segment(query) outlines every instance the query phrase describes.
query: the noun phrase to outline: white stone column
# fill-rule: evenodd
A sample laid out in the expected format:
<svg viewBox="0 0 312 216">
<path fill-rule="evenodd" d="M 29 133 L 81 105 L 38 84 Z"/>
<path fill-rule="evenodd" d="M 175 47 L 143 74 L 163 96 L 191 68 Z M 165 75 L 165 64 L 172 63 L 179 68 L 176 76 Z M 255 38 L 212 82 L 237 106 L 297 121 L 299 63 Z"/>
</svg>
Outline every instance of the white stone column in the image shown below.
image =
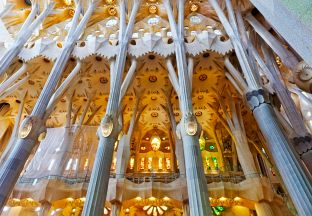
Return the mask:
<svg viewBox="0 0 312 216">
<path fill-rule="evenodd" d="M 72 25 L 73 26 L 70 30 L 68 37 L 67 37 L 60 55 L 57 59 L 48 78 L 42 91 L 30 116 L 25 119 L 22 124 L 21 127 L 26 134 L 25 136 L 18 139 L 11 153 L 8 158 L 4 163 L 0 172 L 0 209 L 3 208 L 14 186 L 18 179 L 29 156 L 38 142 L 37 139 L 40 134 L 45 131 L 45 115 L 48 104 L 58 84 L 71 53 L 75 45 L 75 41 L 79 38 L 85 27 L 97 4 L 92 2 L 89 7 L 84 16 L 78 25 L 82 5 L 78 4 L 73 18 Z"/>
<path fill-rule="evenodd" d="M 312 211 L 312 189 L 311 178 L 305 171 L 295 151 L 291 146 L 280 128 L 277 119 L 264 91 L 261 89 L 247 93 L 247 100 L 261 131 L 267 142 L 267 146 L 279 171 L 287 190 L 300 216 L 309 216 Z"/>
<path fill-rule="evenodd" d="M 17 36 L 15 41 L 13 44 L 0 60 L 0 76 L 2 76 L 6 71 L 9 67 L 14 58 L 17 56 L 24 45 L 31 36 L 33 32 L 44 20 L 52 11 L 54 7 L 55 3 L 53 3 L 49 4 L 41 14 L 33 21 L 34 17 L 35 17 L 37 12 L 38 12 L 39 5 L 35 2 L 33 8 L 32 6 L 32 11 L 30 14 L 27 18 L 25 22 Z"/>
<path fill-rule="evenodd" d="M 199 146 L 199 141 L 200 127 L 193 113 L 190 80 L 187 68 L 187 62 L 184 41 L 184 8 L 185 0 L 177 0 L 178 10 L 178 23 L 176 23 L 170 3 L 168 0 L 164 1 L 164 2 L 168 15 L 171 31 L 174 39 L 176 60 L 178 69 L 178 92 L 180 104 L 180 108 L 182 112 L 182 118 L 179 124 L 178 132 L 181 136 L 183 143 L 187 184 L 188 194 L 189 198 L 190 214 L 196 216 L 207 216 L 212 214 L 209 202 L 207 183 L 205 178 L 202 158 Z"/>
<path fill-rule="evenodd" d="M 110 169 L 112 161 L 114 148 L 114 144 L 116 141 L 121 128 L 118 121 L 118 113 L 122 82 L 126 59 L 129 39 L 131 37 L 136 15 L 139 8 L 140 0 L 135 0 L 134 2 L 129 20 L 128 27 L 126 24 L 125 1 L 121 0 L 120 3 L 120 21 L 119 50 L 114 67 L 114 74 L 113 81 L 111 82 L 109 99 L 106 111 L 106 114 L 103 119 L 97 133 L 99 138 L 99 143 L 93 167 L 90 182 L 88 188 L 86 199 L 82 215 L 85 216 L 99 216 L 103 214 L 103 205 L 105 201 L 107 193 L 110 174 Z M 135 69 L 134 64 L 136 65 L 136 61 L 134 59 L 130 68 Z"/>
<path fill-rule="evenodd" d="M 279 171 L 290 196 L 300 216 L 307 216 L 311 214 L 312 210 L 312 190 L 311 179 L 302 166 L 297 154 L 294 151 L 294 150 L 280 128 L 279 124 L 273 109 L 269 102 L 265 92 L 261 87 L 258 77 L 255 74 L 251 66 L 249 61 L 254 61 L 253 57 L 249 59 L 244 48 L 237 30 L 235 27 L 235 18 L 229 0 L 226 0 L 230 23 L 216 0 L 208 0 L 215 10 L 231 40 L 234 46 L 236 54 L 243 72 L 248 88 L 244 90 L 246 92 L 246 98 L 261 131 L 267 142 L 267 146 Z"/>
</svg>

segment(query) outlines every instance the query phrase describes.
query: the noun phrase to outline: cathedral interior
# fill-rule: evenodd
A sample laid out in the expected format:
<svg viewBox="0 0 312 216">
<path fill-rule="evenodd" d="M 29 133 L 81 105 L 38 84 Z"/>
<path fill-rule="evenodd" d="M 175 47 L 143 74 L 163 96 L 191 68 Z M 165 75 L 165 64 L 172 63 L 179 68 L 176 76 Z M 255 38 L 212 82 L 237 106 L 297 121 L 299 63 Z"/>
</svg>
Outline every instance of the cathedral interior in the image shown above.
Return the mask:
<svg viewBox="0 0 312 216">
<path fill-rule="evenodd" d="M 312 67 L 312 28 L 312 1 L 264 0 L 0 0 L 0 216 L 162 216 L 308 216 L 312 215 Z"/>
</svg>

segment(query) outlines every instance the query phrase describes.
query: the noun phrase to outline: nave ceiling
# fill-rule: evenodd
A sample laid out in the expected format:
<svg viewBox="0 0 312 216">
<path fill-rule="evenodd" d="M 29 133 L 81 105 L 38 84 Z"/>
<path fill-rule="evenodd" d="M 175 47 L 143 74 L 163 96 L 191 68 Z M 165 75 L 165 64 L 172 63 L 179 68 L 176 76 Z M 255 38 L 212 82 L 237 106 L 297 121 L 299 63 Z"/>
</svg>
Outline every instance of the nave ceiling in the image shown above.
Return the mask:
<svg viewBox="0 0 312 216">
<path fill-rule="evenodd" d="M 137 100 L 139 97 L 139 109 L 144 108 L 137 127 L 142 131 L 149 131 L 156 127 L 167 132 L 170 125 L 170 119 L 166 110 L 168 105 L 165 97 L 169 97 L 172 104 L 176 120 L 180 122 L 181 114 L 179 109 L 178 98 L 169 80 L 166 65 L 167 59 L 172 59 L 175 66 L 174 45 L 171 37 L 169 25 L 162 1 L 153 0 L 141 1 L 141 6 L 137 16 L 132 39 L 129 44 L 128 57 L 124 78 L 131 64 L 131 59 L 136 59 L 138 64 L 134 78 L 122 102 L 123 106 L 123 113 L 124 129 L 128 126 Z M 76 44 L 70 60 L 67 64 L 63 76 L 64 81 L 79 60 L 83 63 L 78 76 L 70 86 L 65 95 L 57 104 L 47 123 L 47 127 L 59 127 L 65 125 L 69 98 L 74 92 L 73 101 L 73 111 L 72 116 L 78 115 L 77 122 L 84 109 L 86 103 L 91 97 L 91 104 L 84 122 L 90 125 L 99 125 L 101 119 L 105 112 L 108 99 L 110 78 L 110 62 L 115 57 L 118 50 L 118 2 L 113 0 L 107 0 L 100 3 L 90 20 L 80 40 Z M 189 56 L 194 59 L 193 85 L 192 94 L 194 112 L 205 131 L 211 132 L 219 121 L 217 117 L 209 108 L 209 104 L 218 110 L 220 106 L 215 91 L 221 93 L 225 102 L 232 100 L 243 104 L 242 100 L 225 76 L 224 62 L 224 56 L 232 53 L 232 45 L 207 1 L 186 1 L 185 9 L 186 43 L 186 50 Z M 52 14 L 46 18 L 42 26 L 25 45 L 18 57 L 12 64 L 7 72 L 8 77 L 22 66 L 23 62 L 28 64 L 27 72 L 16 82 L 21 84 L 16 90 L 7 95 L 1 96 L 1 102 L 10 103 L 10 110 L 5 116 L 12 118 L 17 114 L 19 102 L 27 91 L 24 115 L 30 114 L 58 55 L 62 47 L 68 31 L 71 19 L 74 13 L 74 1 L 65 1 L 57 0 Z M 11 13 L 2 19 L 1 30 L 10 35 L 12 40 L 29 12 L 31 7 L 21 1 L 16 3 Z M 248 1 L 235 2 L 234 6 L 239 5 L 243 11 L 251 9 Z M 242 104 L 245 121 L 253 121 L 253 119 Z M 0 49 L 5 50 L 11 38 L 2 41 Z M 128 1 L 128 10 L 131 10 L 131 1 Z M 88 117 L 94 114 L 92 121 L 88 121 Z"/>
</svg>

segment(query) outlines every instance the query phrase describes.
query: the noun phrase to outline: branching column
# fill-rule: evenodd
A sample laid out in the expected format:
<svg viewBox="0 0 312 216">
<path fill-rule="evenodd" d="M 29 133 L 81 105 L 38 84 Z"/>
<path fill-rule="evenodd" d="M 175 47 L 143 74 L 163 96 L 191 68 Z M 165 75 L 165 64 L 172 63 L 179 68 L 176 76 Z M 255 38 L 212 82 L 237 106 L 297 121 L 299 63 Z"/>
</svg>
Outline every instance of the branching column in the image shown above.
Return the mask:
<svg viewBox="0 0 312 216">
<path fill-rule="evenodd" d="M 211 215 L 211 209 L 209 203 L 208 189 L 204 174 L 203 163 L 199 146 L 199 126 L 193 113 L 190 81 L 187 66 L 187 61 L 185 53 L 184 36 L 184 0 L 177 1 L 178 5 L 178 27 L 174 18 L 172 9 L 169 0 L 164 1 L 168 15 L 170 26 L 173 36 L 175 47 L 175 52 L 178 69 L 179 81 L 179 92 L 178 92 L 182 114 L 182 119 L 179 125 L 179 132 L 182 138 L 184 151 L 186 171 L 187 185 L 189 199 L 190 215 L 195 216 L 204 216 Z"/>
<path fill-rule="evenodd" d="M 278 121 L 272 107 L 264 90 L 262 89 L 258 79 L 250 64 L 255 59 L 249 59 L 245 49 L 243 47 L 238 31 L 232 6 L 231 5 L 230 0 L 226 0 L 227 11 L 229 15 L 229 22 L 216 0 L 209 0 L 210 4 L 212 5 L 224 27 L 232 42 L 241 67 L 246 80 L 247 89 L 243 90 L 246 92 L 246 98 L 262 133 L 267 141 L 267 146 L 270 151 L 287 189 L 290 196 L 297 209 L 299 215 L 304 216 L 310 215 L 312 210 L 312 189 L 311 180 L 300 163 L 298 156 L 294 151 L 279 126 Z"/>
<path fill-rule="evenodd" d="M 0 208 L 3 208 L 29 156 L 36 144 L 39 135 L 45 131 L 45 115 L 47 107 L 61 77 L 65 66 L 75 45 L 75 41 L 79 38 L 95 8 L 96 5 L 93 1 L 90 5 L 83 18 L 78 25 L 80 13 L 81 13 L 81 3 L 78 4 L 72 22 L 72 27 L 69 32 L 60 55 L 56 61 L 34 108 L 30 116 L 23 121 L 20 131 L 20 137 L 17 142 L 8 158 L 4 163 L 0 172 Z"/>
<path fill-rule="evenodd" d="M 35 17 L 38 11 L 39 7 L 38 3 L 34 3 L 32 7 L 32 10 L 25 22 L 18 33 L 16 39 L 14 43 L 4 55 L 1 59 L 0 62 L 0 76 L 2 76 L 6 71 L 9 67 L 14 58 L 17 56 L 24 45 L 31 36 L 32 34 L 35 30 L 44 20 L 51 12 L 54 7 L 54 3 L 49 4 L 41 14 L 34 20 Z"/>
<path fill-rule="evenodd" d="M 138 0 L 134 1 L 134 3 L 127 28 L 126 29 L 125 8 L 125 0 L 120 0 L 120 21 L 119 50 L 114 67 L 114 76 L 112 81 L 111 79 L 110 94 L 106 114 L 102 120 L 100 128 L 98 130 L 99 143 L 94 163 L 85 203 L 82 215 L 85 216 L 98 216 L 103 215 L 103 206 L 106 198 L 110 173 L 110 169 L 112 161 L 114 146 L 121 128 L 118 122 L 118 116 L 120 93 L 122 82 L 122 76 L 124 71 L 129 38 L 130 38 L 135 21 L 136 14 L 138 10 L 140 1 Z M 135 70 L 136 66 L 136 61 L 133 61 L 130 70 Z M 132 73 L 131 71 L 127 73 Z"/>
</svg>

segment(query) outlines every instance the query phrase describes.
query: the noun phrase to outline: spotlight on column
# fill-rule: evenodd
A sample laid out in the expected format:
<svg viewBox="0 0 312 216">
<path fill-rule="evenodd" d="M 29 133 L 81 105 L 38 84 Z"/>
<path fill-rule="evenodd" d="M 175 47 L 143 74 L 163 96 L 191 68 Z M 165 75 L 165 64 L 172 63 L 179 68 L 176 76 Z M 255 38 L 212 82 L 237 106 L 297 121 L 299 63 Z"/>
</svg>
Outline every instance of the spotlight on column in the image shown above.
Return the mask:
<svg viewBox="0 0 312 216">
<path fill-rule="evenodd" d="M 113 128 L 113 124 L 112 117 L 110 115 L 106 115 L 103 120 L 101 124 L 101 130 L 103 137 L 107 137 L 110 136 L 111 132 L 112 134 Z"/>
<path fill-rule="evenodd" d="M 28 116 L 22 123 L 19 130 L 19 137 L 23 139 L 27 137 L 30 133 L 33 125 L 32 126 L 32 122 L 30 118 Z"/>
<path fill-rule="evenodd" d="M 194 136 L 196 133 L 198 129 L 198 124 L 195 116 L 191 113 L 190 113 L 186 115 L 184 122 L 184 126 L 187 134 L 191 136 Z"/>
<path fill-rule="evenodd" d="M 40 142 L 44 140 L 46 136 L 46 133 L 48 132 L 44 131 L 41 133 L 40 134 L 38 138 L 38 142 L 39 140 Z"/>
</svg>

